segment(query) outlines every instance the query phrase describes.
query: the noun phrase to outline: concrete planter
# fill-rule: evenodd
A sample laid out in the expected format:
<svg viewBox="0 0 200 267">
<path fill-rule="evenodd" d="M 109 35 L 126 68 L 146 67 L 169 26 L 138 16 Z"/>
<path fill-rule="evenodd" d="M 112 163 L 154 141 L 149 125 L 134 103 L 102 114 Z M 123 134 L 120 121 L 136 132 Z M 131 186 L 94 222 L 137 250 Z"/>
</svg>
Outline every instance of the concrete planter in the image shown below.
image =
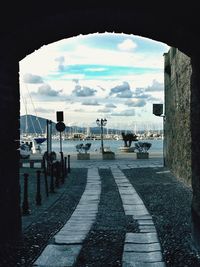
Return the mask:
<svg viewBox="0 0 200 267">
<path fill-rule="evenodd" d="M 131 153 L 135 152 L 135 147 L 121 147 L 119 148 L 120 150 L 121 151 L 125 153 Z"/>
<path fill-rule="evenodd" d="M 103 160 L 114 160 L 115 158 L 115 153 L 103 153 Z"/>
<path fill-rule="evenodd" d="M 77 156 L 77 160 L 89 160 L 90 158 L 90 153 L 78 153 Z"/>
<path fill-rule="evenodd" d="M 149 157 L 149 153 L 147 152 L 137 152 L 136 155 L 137 155 L 137 159 L 148 159 Z"/>
</svg>

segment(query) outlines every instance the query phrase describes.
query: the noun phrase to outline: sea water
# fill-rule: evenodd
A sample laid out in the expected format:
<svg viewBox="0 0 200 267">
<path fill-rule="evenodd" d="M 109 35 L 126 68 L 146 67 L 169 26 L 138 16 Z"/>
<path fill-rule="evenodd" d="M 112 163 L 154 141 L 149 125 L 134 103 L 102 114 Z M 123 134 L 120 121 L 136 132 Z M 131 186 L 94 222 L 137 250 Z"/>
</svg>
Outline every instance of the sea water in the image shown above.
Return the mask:
<svg viewBox="0 0 200 267">
<path fill-rule="evenodd" d="M 59 152 L 62 150 L 65 153 L 69 154 L 73 153 L 77 153 L 76 149 L 76 145 L 78 144 L 82 144 L 91 143 L 90 153 L 91 152 L 100 152 L 101 142 L 101 140 L 87 140 L 83 141 L 83 140 L 78 141 L 70 140 L 62 140 L 60 148 L 60 140 L 52 140 L 52 151 Z M 123 140 L 103 140 L 103 142 L 104 148 L 108 147 L 112 151 L 116 153 L 120 152 L 120 147 L 124 147 L 124 144 Z M 141 142 L 147 142 L 152 144 L 149 150 L 149 152 L 155 152 L 162 153 L 163 149 L 163 140 L 161 139 L 155 139 L 151 140 L 141 140 Z M 42 151 L 46 151 L 46 142 L 42 144 Z M 133 141 L 131 147 L 134 147 L 134 143 Z"/>
</svg>

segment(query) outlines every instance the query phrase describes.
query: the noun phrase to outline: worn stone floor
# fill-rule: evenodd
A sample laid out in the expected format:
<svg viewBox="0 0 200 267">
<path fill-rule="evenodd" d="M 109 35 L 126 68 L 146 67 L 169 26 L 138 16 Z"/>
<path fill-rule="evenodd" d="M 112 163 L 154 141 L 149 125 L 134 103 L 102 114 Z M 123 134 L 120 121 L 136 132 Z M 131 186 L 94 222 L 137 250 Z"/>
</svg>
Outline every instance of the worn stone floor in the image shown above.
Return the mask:
<svg viewBox="0 0 200 267">
<path fill-rule="evenodd" d="M 152 218 L 141 199 L 134 188 L 123 173 L 122 170 L 125 169 L 147 167 L 163 167 L 163 160 L 161 157 L 151 158 L 147 160 L 139 160 L 133 159 L 132 161 L 127 159 L 103 160 L 96 159 L 92 160 L 78 161 L 72 157 L 70 163 L 73 168 L 88 168 L 87 181 L 86 187 L 76 208 L 70 218 L 62 228 L 56 234 L 48 245 L 44 249 L 40 256 L 36 260 L 33 265 L 34 266 L 55 267 L 74 266 L 74 265 L 82 247 L 83 242 L 95 221 L 98 210 L 98 205 L 100 200 L 101 190 L 101 179 L 99 173 L 99 169 L 110 169 L 112 173 L 120 195 L 125 215 L 132 216 L 134 220 L 136 220 L 139 226 L 139 232 L 135 233 L 129 232 L 125 233 L 124 245 L 122 259 L 122 267 L 131 266 L 153 266 L 161 267 L 165 266 L 163 259 L 160 245 L 156 230 Z"/>
</svg>

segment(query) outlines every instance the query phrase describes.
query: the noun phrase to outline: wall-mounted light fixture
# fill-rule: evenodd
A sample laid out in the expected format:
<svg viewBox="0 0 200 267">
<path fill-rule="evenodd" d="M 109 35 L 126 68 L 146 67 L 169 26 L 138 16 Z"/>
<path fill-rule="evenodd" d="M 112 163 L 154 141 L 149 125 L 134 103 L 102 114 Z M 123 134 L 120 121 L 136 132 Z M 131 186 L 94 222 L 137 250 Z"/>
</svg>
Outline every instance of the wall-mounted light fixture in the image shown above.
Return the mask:
<svg viewBox="0 0 200 267">
<path fill-rule="evenodd" d="M 163 117 L 164 116 L 163 113 L 163 104 L 153 104 L 153 114 L 157 116 Z"/>
</svg>

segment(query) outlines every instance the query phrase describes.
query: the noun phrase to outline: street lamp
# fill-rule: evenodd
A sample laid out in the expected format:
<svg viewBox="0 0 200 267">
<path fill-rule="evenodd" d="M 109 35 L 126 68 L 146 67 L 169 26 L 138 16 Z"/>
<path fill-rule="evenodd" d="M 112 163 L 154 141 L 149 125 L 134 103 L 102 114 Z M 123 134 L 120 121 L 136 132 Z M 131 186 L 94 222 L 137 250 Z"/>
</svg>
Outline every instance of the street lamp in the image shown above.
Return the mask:
<svg viewBox="0 0 200 267">
<path fill-rule="evenodd" d="M 101 149 L 102 155 L 104 153 L 103 142 L 103 125 L 104 127 L 107 123 L 107 120 L 105 119 L 97 119 L 96 121 L 97 125 L 101 128 Z"/>
</svg>

